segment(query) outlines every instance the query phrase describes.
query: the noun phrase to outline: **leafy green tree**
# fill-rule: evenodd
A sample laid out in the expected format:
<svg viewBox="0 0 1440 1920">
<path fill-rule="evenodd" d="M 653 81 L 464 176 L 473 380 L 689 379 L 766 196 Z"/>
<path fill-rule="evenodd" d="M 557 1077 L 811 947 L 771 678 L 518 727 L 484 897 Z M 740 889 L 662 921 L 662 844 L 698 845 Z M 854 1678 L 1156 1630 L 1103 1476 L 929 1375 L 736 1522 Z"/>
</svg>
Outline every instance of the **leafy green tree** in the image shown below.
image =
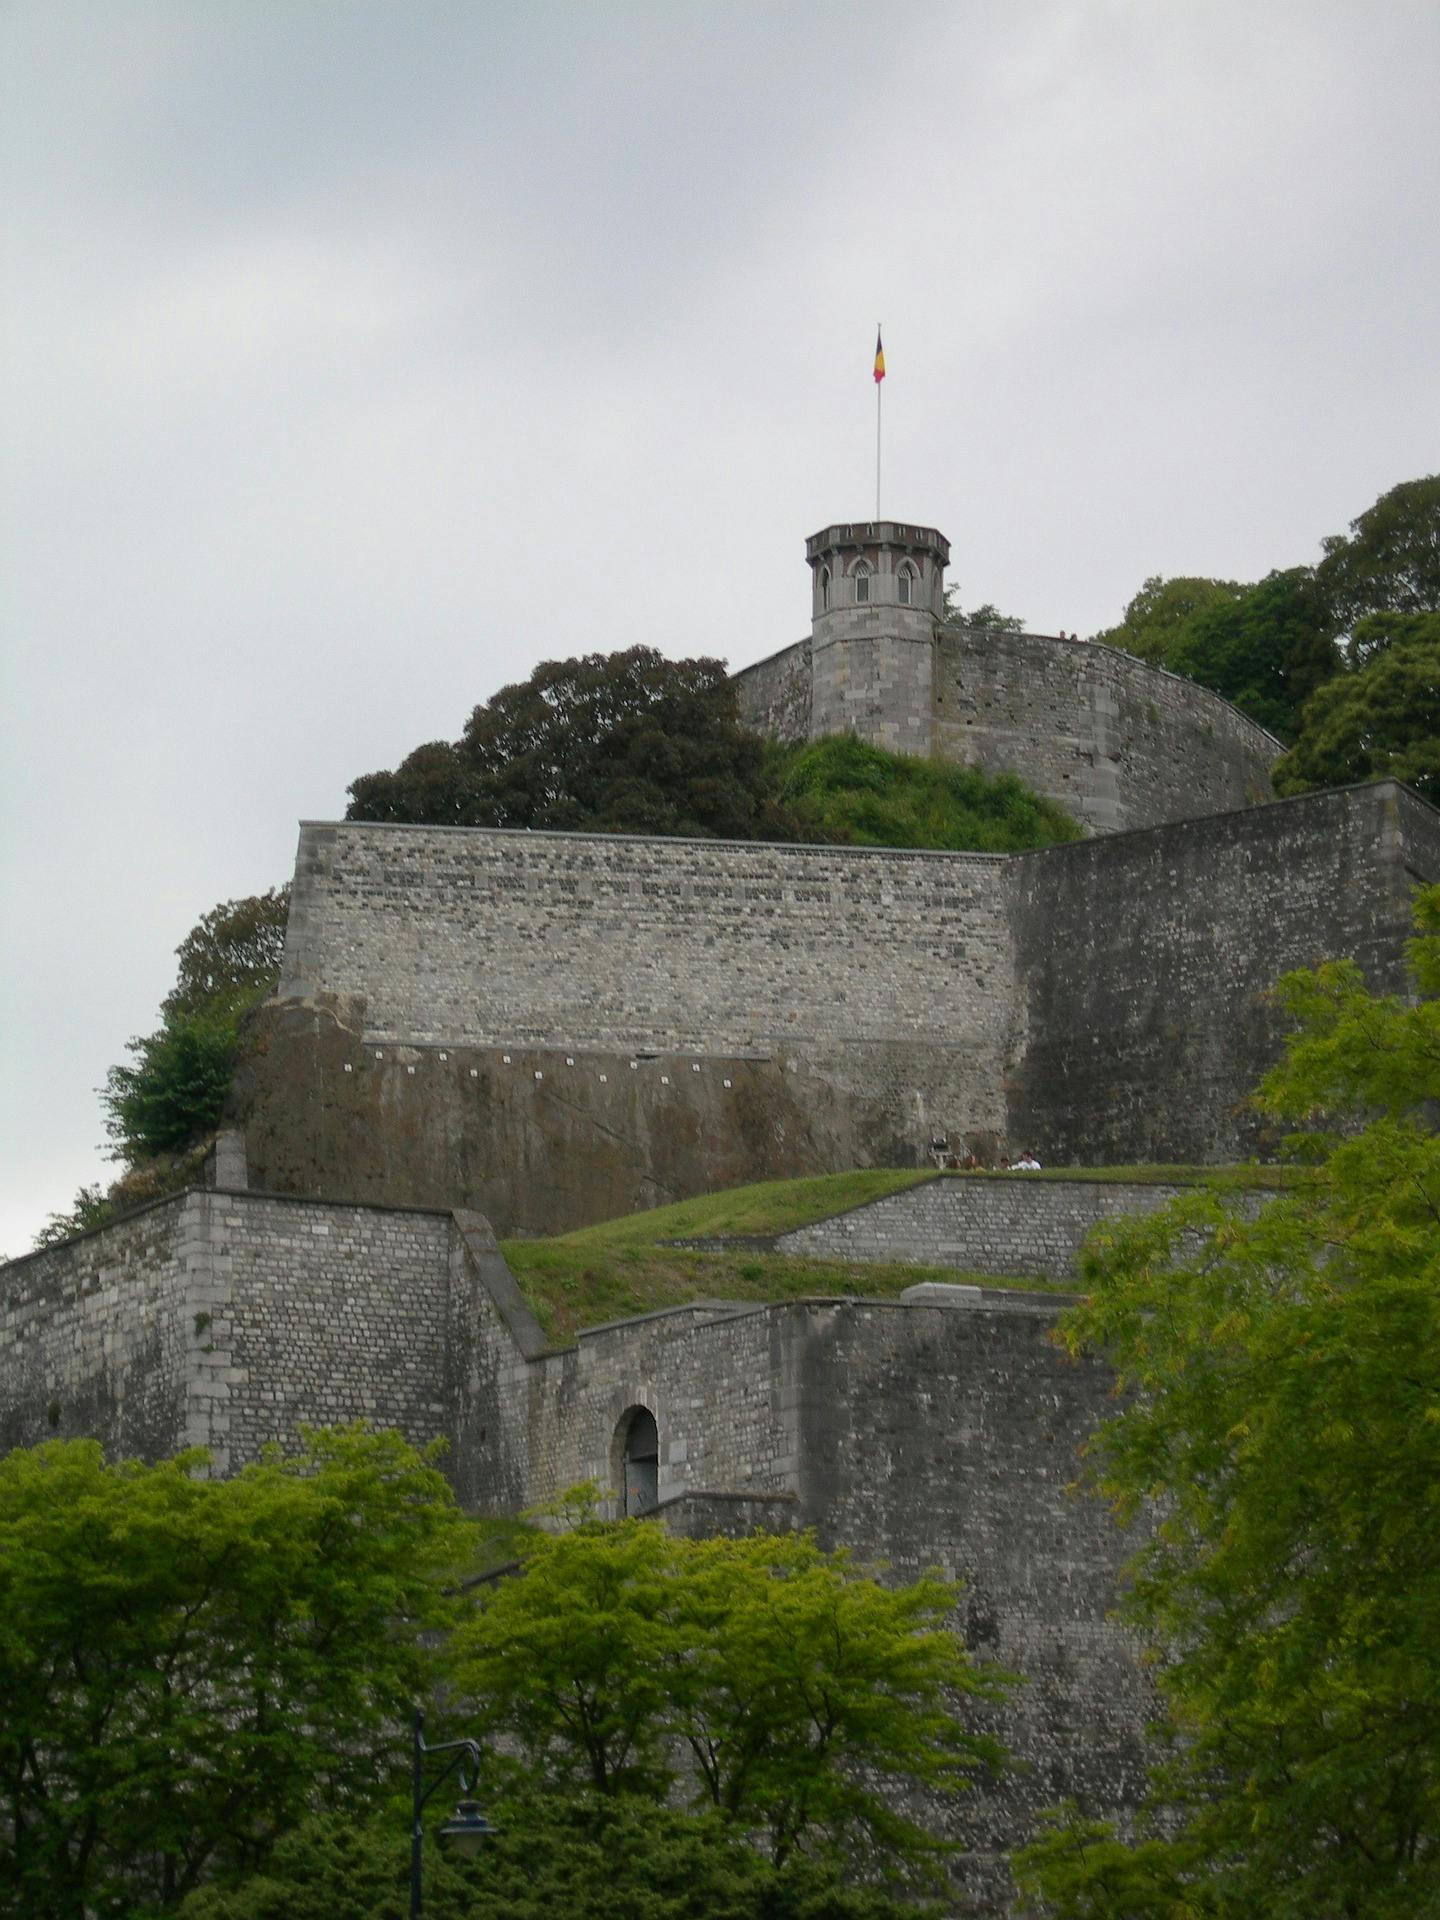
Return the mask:
<svg viewBox="0 0 1440 1920">
<path fill-rule="evenodd" d="M 522 1576 L 493 1584 L 455 1638 L 457 1687 L 475 1703 L 481 1722 L 516 1744 L 533 1780 L 558 1790 L 664 1799 L 682 1791 L 742 1832 L 763 1835 L 768 1856 L 780 1868 L 799 1855 L 919 1869 L 939 1845 L 896 1810 L 890 1789 L 905 1782 L 959 1788 L 1002 1758 L 993 1741 L 966 1729 L 954 1714 L 963 1699 L 996 1695 L 1005 1677 L 976 1667 L 947 1623 L 956 1589 L 936 1577 L 891 1590 L 863 1574 L 844 1553 L 823 1553 L 809 1536 L 693 1541 L 674 1539 L 657 1526 L 587 1521 L 569 1533 L 540 1535 L 525 1554 Z"/>
<path fill-rule="evenodd" d="M 1026 630 L 1023 618 L 1004 614 L 992 603 L 983 603 L 967 613 L 959 604 L 959 587 L 947 586 L 945 590 L 943 625 L 950 628 L 975 628 L 1008 633 L 1022 633 Z"/>
<path fill-rule="evenodd" d="M 104 1189 L 97 1185 L 80 1186 L 70 1210 L 52 1213 L 34 1241 L 35 1249 L 59 1244 L 67 1239 L 105 1224 L 114 1214 Z"/>
<path fill-rule="evenodd" d="M 1125 1521 L 1148 1515 L 1152 1530 L 1133 1562 L 1128 1611 L 1157 1647 L 1159 1682 L 1177 1744 L 1155 1778 L 1156 1830 L 1135 1843 L 1072 1817 L 1020 1858 L 1019 1874 L 1044 1911 L 1070 1919 L 1098 1913 L 1285 1920 L 1404 1920 L 1440 1911 L 1440 1145 L 1433 1118 L 1440 1093 L 1440 888 L 1418 897 L 1413 999 L 1372 994 L 1350 961 L 1288 976 L 1279 990 L 1297 1033 L 1257 1098 L 1272 1117 L 1295 1124 L 1294 1148 L 1310 1175 L 1246 1219 L 1217 1195 L 1195 1194 L 1155 1217 L 1099 1234 L 1085 1262 L 1090 1298 L 1064 1325 L 1069 1346 L 1106 1352 L 1118 1366 L 1125 1408 L 1100 1432 L 1091 1479 Z"/>
<path fill-rule="evenodd" d="M 1369 616 L 1356 628 L 1357 649 L 1363 645 L 1367 664 L 1320 687 L 1303 709 L 1299 734 L 1294 746 L 1277 763 L 1273 777 L 1277 793 L 1287 794 L 1388 776 L 1405 781 L 1433 802 L 1440 803 L 1440 614 Z M 1377 644 L 1377 633 L 1384 633 L 1384 645 Z"/>
<path fill-rule="evenodd" d="M 204 915 L 176 950 L 179 963 L 176 984 L 162 1004 L 164 1016 L 205 1014 L 221 1008 L 247 1007 L 273 992 L 279 977 L 290 902 L 289 884 L 257 895 L 221 903 Z"/>
<path fill-rule="evenodd" d="M 460 740 L 451 747 L 439 741 L 417 749 L 394 771 L 363 776 L 353 784 L 347 817 L 488 826 L 747 838 L 776 836 L 786 824 L 775 811 L 763 778 L 763 741 L 740 726 L 734 689 L 720 660 L 668 660 L 652 648 L 636 647 L 624 652 L 542 663 L 526 681 L 508 686 L 475 708 Z"/>
<path fill-rule="evenodd" d="M 135 1064 L 111 1067 L 102 1096 L 107 1113 L 106 1130 L 128 1162 L 182 1153 L 216 1128 L 232 1078 L 240 1047 L 238 1013 L 225 1007 L 169 1014 L 157 1032 L 127 1042 Z"/>
<path fill-rule="evenodd" d="M 1250 589 L 1238 583 L 1207 578 L 1180 576 L 1170 578 L 1149 576 L 1127 606 L 1120 624 L 1092 636 L 1096 642 L 1118 647 L 1155 665 L 1172 666 L 1172 653 L 1183 641 L 1196 615 L 1237 603 Z"/>
<path fill-rule="evenodd" d="M 1294 737 L 1301 708 L 1316 688 L 1342 670 L 1343 659 L 1335 639 L 1335 619 L 1313 570 L 1301 567 L 1271 574 L 1234 601 L 1216 603 L 1195 613 L 1172 643 L 1165 662 L 1171 669 L 1219 692 L 1250 717 L 1285 741 Z"/>
<path fill-rule="evenodd" d="M 209 1874 L 261 1868 L 279 1837 L 314 1809 L 369 1807 L 392 1773 L 397 1728 L 429 1685 L 435 1657 L 426 1643 L 454 1614 L 444 1585 L 467 1560 L 474 1536 L 440 1474 L 397 1436 L 354 1431 L 307 1435 L 301 1453 L 254 1466 L 229 1481 L 200 1477 L 204 1456 L 195 1452 L 158 1467 L 107 1466 L 93 1442 L 50 1443 L 0 1460 L 0 1913 L 21 1920 L 86 1920 L 97 1914 L 139 1915 L 170 1908 Z"/>
<path fill-rule="evenodd" d="M 721 1820 L 622 1796 L 528 1796 L 488 1802 L 487 1811 L 501 1829 L 480 1858 L 466 1864 L 446 1857 L 438 1843 L 427 1842 L 423 1884 L 427 1920 L 690 1920 L 923 1920 L 936 1909 L 877 1890 L 845 1887 L 832 1867 L 799 1859 L 778 1870 Z M 362 1823 L 315 1818 L 281 1839 L 265 1871 L 236 1883 L 211 1885 L 191 1896 L 182 1908 L 183 1920 L 400 1920 L 407 1911 L 408 1807 L 397 1804 L 387 1816 Z"/>
<path fill-rule="evenodd" d="M 848 735 L 771 749 L 770 767 L 777 782 L 781 804 L 798 825 L 794 836 L 828 843 L 1006 852 L 1081 839 L 1081 826 L 1059 805 L 1036 794 L 1011 774 L 988 775 L 980 768 L 897 755 Z"/>
<path fill-rule="evenodd" d="M 1440 612 L 1440 474 L 1401 483 L 1380 497 L 1373 506 L 1351 523 L 1350 536 L 1331 536 L 1322 542 L 1324 556 L 1319 569 L 1321 585 L 1334 607 L 1341 629 L 1350 631 L 1368 614 L 1390 612 L 1409 614 Z"/>
</svg>

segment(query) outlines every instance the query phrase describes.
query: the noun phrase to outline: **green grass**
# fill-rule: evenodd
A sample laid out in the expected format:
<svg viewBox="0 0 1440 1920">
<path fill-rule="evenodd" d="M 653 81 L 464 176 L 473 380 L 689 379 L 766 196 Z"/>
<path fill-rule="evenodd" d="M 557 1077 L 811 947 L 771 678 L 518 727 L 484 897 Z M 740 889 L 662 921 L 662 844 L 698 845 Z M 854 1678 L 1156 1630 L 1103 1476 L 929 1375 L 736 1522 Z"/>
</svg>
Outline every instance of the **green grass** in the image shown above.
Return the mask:
<svg viewBox="0 0 1440 1920">
<path fill-rule="evenodd" d="M 1081 839 L 1082 828 L 1064 809 L 1034 793 L 1012 774 L 988 776 L 976 768 L 891 753 L 846 735 L 814 742 L 772 747 L 767 765 L 782 804 L 814 840 L 839 844 L 1005 853 Z"/>
<path fill-rule="evenodd" d="M 552 1239 L 504 1242 L 504 1255 L 550 1340 L 565 1341 L 582 1327 L 706 1298 L 767 1302 L 812 1295 L 886 1298 L 924 1280 L 1047 1289 L 1030 1279 L 1003 1280 L 921 1265 L 882 1265 L 816 1260 L 745 1250 L 703 1253 L 663 1245 L 676 1237 L 775 1236 L 935 1178 L 927 1170 L 873 1169 L 742 1187 L 619 1218 Z"/>
<path fill-rule="evenodd" d="M 742 1248 L 710 1253 L 664 1245 L 675 1238 L 773 1237 L 933 1179 L 1086 1180 L 1108 1183 L 1221 1185 L 1230 1188 L 1264 1187 L 1295 1179 L 1295 1170 L 1241 1166 L 1226 1168 L 1141 1165 L 1018 1173 L 992 1172 L 937 1175 L 925 1169 L 871 1169 L 745 1186 L 630 1215 L 547 1240 L 506 1241 L 502 1251 L 550 1340 L 563 1343 L 583 1327 L 705 1299 L 769 1302 L 816 1295 L 889 1299 L 922 1280 L 1060 1293 L 1069 1289 L 1034 1277 L 1001 1278 L 918 1264 L 879 1264 L 808 1259 Z"/>
</svg>

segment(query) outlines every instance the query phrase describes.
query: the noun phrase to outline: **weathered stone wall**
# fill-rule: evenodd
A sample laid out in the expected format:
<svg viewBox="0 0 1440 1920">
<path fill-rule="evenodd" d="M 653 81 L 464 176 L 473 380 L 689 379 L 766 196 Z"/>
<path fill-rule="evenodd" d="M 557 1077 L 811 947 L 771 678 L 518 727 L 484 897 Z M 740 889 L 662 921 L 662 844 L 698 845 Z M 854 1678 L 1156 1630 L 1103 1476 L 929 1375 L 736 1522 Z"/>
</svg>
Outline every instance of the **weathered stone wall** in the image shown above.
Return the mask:
<svg viewBox="0 0 1440 1920">
<path fill-rule="evenodd" d="M 1095 834 L 1239 809 L 1270 797 L 1270 769 L 1281 750 L 1278 742 L 1213 692 L 1109 647 L 1035 635 L 964 629 L 943 632 L 935 663 L 935 750 L 942 758 L 1015 774 L 1035 790 L 1065 806 Z"/>
<path fill-rule="evenodd" d="M 1018 1173 L 1011 1175 L 946 1175 L 775 1238 L 776 1250 L 808 1258 L 950 1266 L 978 1274 L 1040 1277 L 1061 1282 L 1075 1277 L 1080 1249 L 1089 1232 L 1103 1220 L 1155 1211 L 1191 1188 L 1170 1184 L 1044 1179 Z"/>
<path fill-rule="evenodd" d="M 861 1163 L 922 1163 L 932 1132 L 1000 1131 L 1014 969 L 1002 908 L 1003 861 L 987 856 L 352 825 L 303 828 L 282 993 L 256 1024 L 256 1053 L 235 1086 L 231 1117 L 244 1129 L 253 1184 L 270 1191 L 482 1210 L 502 1233 L 555 1231 L 710 1188 Z"/>
<path fill-rule="evenodd" d="M 460 1244 L 449 1215 L 304 1203 L 267 1196 L 210 1191 L 181 1194 L 107 1228 L 6 1266 L 0 1324 L 0 1439 L 6 1447 L 79 1434 L 100 1438 L 116 1456 L 164 1457 L 187 1445 L 209 1446 L 220 1472 L 253 1459 L 271 1441 L 292 1442 L 300 1422 L 331 1426 L 363 1418 L 399 1428 L 418 1444 L 456 1435 L 467 1354 L 461 1327 L 452 1326 L 452 1284 Z"/>
<path fill-rule="evenodd" d="M 883 1042 L 941 1035 L 962 1010 L 972 1046 L 996 1053 L 977 1033 L 999 1013 L 1011 970 L 998 857 L 601 835 L 308 823 L 303 824 L 280 995 L 321 991 L 365 996 L 365 1039 L 427 1045 L 583 1047 L 735 1055 L 842 1041 Z"/>
<path fill-rule="evenodd" d="M 208 1337 L 193 1324 L 192 1282 L 204 1280 L 206 1264 L 203 1213 L 197 1196 L 152 1205 L 122 1222 L 6 1264 L 0 1301 L 0 1451 L 54 1437 L 104 1436 L 120 1454 L 159 1458 L 210 1437 L 203 1403 L 190 1401 L 190 1384 Z"/>
<path fill-rule="evenodd" d="M 1175 827 L 1157 828 L 1016 857 L 1013 913 L 1024 1005 L 1023 1063 L 1011 1080 L 1010 1139 L 1031 1146 L 1045 1164 L 1230 1161 L 1267 1148 L 1267 1135 L 1246 1102 L 1261 1073 L 1278 1056 L 1285 1026 L 1268 992 L 1282 972 L 1341 955 L 1354 959 L 1377 989 L 1404 990 L 1403 946 L 1410 929 L 1410 895 L 1416 880 L 1440 878 L 1440 817 L 1391 782 L 1301 798 Z"/>
<path fill-rule="evenodd" d="M 907 1580 L 935 1565 L 964 1579 L 961 1621 L 972 1649 L 1024 1675 L 1027 1683 L 993 1717 L 993 1726 L 1021 1766 L 987 1789 L 929 1810 L 974 1849 L 959 1867 L 967 1913 L 1003 1913 L 1007 1879 L 1003 1853 L 1029 1836 L 1037 1810 L 1071 1795 L 1088 1809 L 1118 1810 L 1135 1803 L 1145 1785 L 1145 1725 L 1152 1709 L 1133 1645 L 1109 1617 L 1126 1546 L 1103 1507 L 1070 1494 L 1080 1446 L 1113 1407 L 1106 1370 L 1070 1361 L 1048 1338 L 1052 1313 L 1036 1304 L 954 1309 L 846 1301 L 792 1310 L 800 1355 L 800 1522 Z"/>
<path fill-rule="evenodd" d="M 1282 1038 L 1266 993 L 1283 969 L 1348 953 L 1380 984 L 1400 985 L 1410 886 L 1440 870 L 1440 815 L 1390 783 L 1006 858 L 354 825 L 303 829 L 286 966 L 286 992 L 256 1022 L 257 1051 L 236 1082 L 231 1116 L 245 1131 L 253 1183 L 267 1191 L 485 1212 L 501 1233 L 558 1231 L 708 1189 L 857 1165 L 927 1165 L 931 1137 L 990 1137 L 1035 1148 L 1048 1166 L 1243 1157 L 1264 1144 L 1244 1102 Z"/>
<path fill-rule="evenodd" d="M 743 669 L 731 677 L 736 688 L 741 723 L 748 728 L 784 741 L 799 741 L 811 738 L 812 691 L 811 674 L 811 642 L 808 638 Z"/>
<path fill-rule="evenodd" d="M 1242 808 L 1271 797 L 1270 772 L 1281 744 L 1216 693 L 1110 647 L 1057 637 L 938 626 L 929 645 L 891 632 L 893 610 L 877 606 L 849 610 L 827 646 L 806 642 L 734 675 L 744 724 L 786 740 L 848 732 L 888 748 L 1011 773 L 1067 808 L 1093 833 L 1107 833 Z"/>
</svg>

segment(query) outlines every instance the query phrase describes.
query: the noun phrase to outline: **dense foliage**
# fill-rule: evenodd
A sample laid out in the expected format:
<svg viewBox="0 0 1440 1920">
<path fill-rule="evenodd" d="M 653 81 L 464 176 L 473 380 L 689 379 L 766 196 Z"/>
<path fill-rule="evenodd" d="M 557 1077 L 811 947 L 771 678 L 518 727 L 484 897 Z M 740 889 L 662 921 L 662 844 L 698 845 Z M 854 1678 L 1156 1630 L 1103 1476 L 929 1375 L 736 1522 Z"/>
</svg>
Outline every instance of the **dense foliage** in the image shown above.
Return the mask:
<svg viewBox="0 0 1440 1920">
<path fill-rule="evenodd" d="M 490 1803 L 500 1830 L 481 1858 L 469 1863 L 453 1859 L 428 1837 L 423 1865 L 426 1920 L 924 1920 L 937 1909 L 878 1890 L 845 1886 L 832 1866 L 799 1858 L 778 1869 L 718 1817 L 686 1813 L 647 1801 L 594 1795 L 513 1794 Z M 183 1920 L 400 1920 L 407 1910 L 408 1808 L 396 1804 L 385 1817 L 359 1823 L 335 1818 L 311 1820 L 282 1838 L 264 1871 L 238 1884 L 202 1888 L 182 1906 Z"/>
<path fill-rule="evenodd" d="M 1432 802 L 1440 805 L 1440 614 L 1370 615 L 1356 626 L 1356 647 L 1364 649 L 1362 666 L 1320 688 L 1304 709 L 1299 739 L 1274 769 L 1275 791 L 1286 794 L 1387 776 L 1406 782 Z"/>
<path fill-rule="evenodd" d="M 1325 538 L 1319 577 L 1345 631 L 1352 631 L 1366 615 L 1387 612 L 1407 614 L 1440 612 L 1440 474 L 1396 485 L 1350 525 L 1350 534 Z"/>
<path fill-rule="evenodd" d="M 309 1435 L 299 1455 L 254 1466 L 229 1481 L 196 1477 L 196 1454 L 157 1467 L 107 1466 L 91 1442 L 53 1443 L 0 1460 L 0 1913 L 22 1920 L 80 1920 L 97 1913 L 136 1917 L 173 1904 L 210 1873 L 243 1873 L 264 1863 L 279 1836 L 316 1809 L 369 1807 L 389 1780 L 397 1724 L 428 1687 L 436 1658 L 426 1640 L 455 1613 L 444 1584 L 471 1551 L 471 1533 L 441 1476 L 398 1438 L 355 1431 Z"/>
<path fill-rule="evenodd" d="M 997 1694 L 1004 1677 L 976 1668 L 947 1624 L 957 1590 L 935 1576 L 892 1590 L 865 1576 L 843 1552 L 825 1553 L 808 1536 L 684 1541 L 654 1526 L 586 1519 L 570 1532 L 538 1535 L 524 1553 L 522 1577 L 493 1583 L 455 1638 L 457 1686 L 479 1708 L 480 1724 L 508 1739 L 532 1786 L 667 1802 L 682 1794 L 746 1835 L 763 1836 L 765 1855 L 779 1868 L 803 1855 L 875 1870 L 923 1863 L 936 1844 L 899 1812 L 887 1788 L 898 1782 L 959 1788 L 1002 1758 L 993 1741 L 966 1730 L 954 1715 L 960 1700 Z"/>
<path fill-rule="evenodd" d="M 1037 795 L 1011 774 L 988 775 L 977 768 L 896 755 L 848 736 L 836 736 L 811 743 L 772 750 L 771 766 L 783 808 L 795 819 L 799 830 L 788 837 L 845 844 L 1006 852 L 1080 839 L 1081 827 L 1058 805 Z"/>
<path fill-rule="evenodd" d="M 721 661 L 710 659 L 668 660 L 652 648 L 638 646 L 625 652 L 542 663 L 525 682 L 508 685 L 474 710 L 459 742 L 422 745 L 393 771 L 364 775 L 351 786 L 350 819 L 738 838 L 783 836 L 787 823 L 776 813 L 763 774 L 763 742 L 740 726 L 734 688 Z"/>
<path fill-rule="evenodd" d="M 1440 1138 L 1433 1123 L 1440 1090 L 1440 888 L 1420 895 L 1411 953 L 1418 998 L 1376 997 L 1350 961 L 1287 977 L 1279 991 L 1298 1031 L 1257 1098 L 1270 1115 L 1299 1127 L 1292 1146 L 1313 1174 L 1248 1218 L 1201 1194 L 1100 1236 L 1085 1268 L 1092 1298 L 1065 1323 L 1072 1349 L 1100 1349 L 1115 1360 L 1128 1401 L 1102 1432 L 1091 1462 L 1091 1481 L 1127 1521 L 1146 1516 L 1152 1529 L 1134 1561 L 1128 1611 L 1159 1652 L 1158 1679 L 1177 1744 L 1154 1781 L 1155 1829 L 1132 1843 L 1071 1813 L 1022 1859 L 1021 1873 L 1043 1911 L 1070 1920 L 1092 1915 L 1293 1920 L 1403 1920 L 1440 1911 Z"/>
<path fill-rule="evenodd" d="M 734 1915 L 736 1920 L 892 1920 L 903 1911 L 888 1895 L 842 1888 L 902 1879 L 912 1894 L 950 1850 L 892 1807 L 888 1790 L 918 1782 L 951 1791 L 1002 1760 L 998 1748 L 955 1718 L 967 1699 L 994 1697 L 1005 1677 L 973 1666 L 948 1625 L 956 1590 L 935 1577 L 892 1590 L 805 1537 L 686 1542 L 649 1523 L 595 1521 L 582 1491 L 557 1506 L 558 1533 L 464 1519 L 441 1475 L 397 1436 L 357 1428 L 304 1434 L 302 1450 L 215 1481 L 196 1452 L 156 1467 L 107 1466 L 92 1442 L 49 1443 L 0 1461 L 0 1915 L 19 1920 L 145 1920 L 181 1907 L 196 1920 L 403 1913 L 409 1718 L 416 1700 L 486 1744 L 482 1796 L 507 1833 L 475 1873 L 431 1857 L 429 1911 L 444 1914 Z M 493 1574 L 465 1583 L 484 1557 Z"/>
<path fill-rule="evenodd" d="M 1219 691 L 1283 741 L 1302 744 L 1313 727 L 1331 732 L 1335 712 L 1346 705 L 1345 687 L 1390 640 L 1394 618 L 1440 612 L 1440 476 L 1429 476 L 1392 488 L 1351 524 L 1350 534 L 1325 538 L 1320 565 L 1273 572 L 1256 585 L 1184 576 L 1147 578 L 1119 624 L 1094 636 Z M 1391 674 L 1380 698 L 1391 726 L 1418 742 L 1432 713 L 1412 675 Z M 1301 761 L 1287 761 L 1285 791 L 1388 771 L 1411 777 L 1385 765 L 1311 779 L 1299 772 Z M 1314 755 L 1317 766 L 1364 761 L 1364 754 L 1338 755 L 1329 743 Z"/>
<path fill-rule="evenodd" d="M 34 1242 L 40 1248 L 102 1225 L 120 1213 L 185 1186 L 196 1178 L 205 1148 L 218 1123 L 240 1052 L 245 1016 L 278 982 L 290 896 L 289 886 L 222 903 L 203 916 L 176 950 L 179 963 L 175 985 L 161 1004 L 161 1026 L 126 1043 L 133 1060 L 110 1068 L 101 1092 L 106 1130 L 124 1172 L 107 1188 L 82 1186 L 69 1209 L 51 1215 Z"/>
</svg>

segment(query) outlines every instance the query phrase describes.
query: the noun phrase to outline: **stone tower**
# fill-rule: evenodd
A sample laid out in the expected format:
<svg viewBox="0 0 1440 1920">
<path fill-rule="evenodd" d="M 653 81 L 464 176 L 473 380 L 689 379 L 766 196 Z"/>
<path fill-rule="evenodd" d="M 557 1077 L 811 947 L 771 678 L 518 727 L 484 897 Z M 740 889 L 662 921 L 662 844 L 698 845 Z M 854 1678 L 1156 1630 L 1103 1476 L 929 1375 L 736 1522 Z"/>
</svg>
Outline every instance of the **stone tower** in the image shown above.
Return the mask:
<svg viewBox="0 0 1440 1920">
<path fill-rule="evenodd" d="M 807 539 L 806 554 L 813 578 L 811 738 L 847 733 L 897 752 L 927 756 L 934 751 L 933 689 L 936 630 L 944 612 L 944 570 L 949 558 L 949 541 L 935 529 L 888 520 L 831 525 Z"/>
</svg>

